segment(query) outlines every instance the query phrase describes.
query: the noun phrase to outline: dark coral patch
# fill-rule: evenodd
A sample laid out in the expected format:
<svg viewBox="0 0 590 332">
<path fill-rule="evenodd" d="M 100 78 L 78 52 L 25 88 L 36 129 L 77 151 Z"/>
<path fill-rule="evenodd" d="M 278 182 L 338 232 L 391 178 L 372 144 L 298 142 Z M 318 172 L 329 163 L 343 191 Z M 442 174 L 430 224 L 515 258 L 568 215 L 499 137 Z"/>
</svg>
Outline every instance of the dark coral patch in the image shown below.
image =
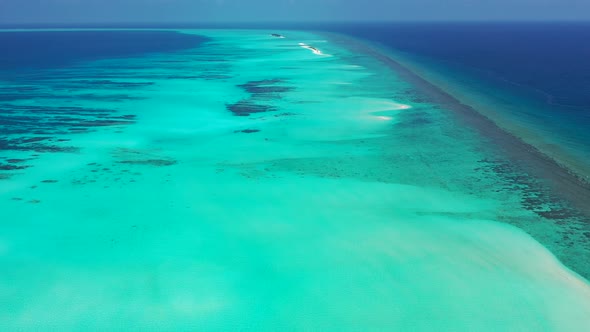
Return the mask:
<svg viewBox="0 0 590 332">
<path fill-rule="evenodd" d="M 100 88 L 113 89 L 117 89 L 121 88 L 125 89 L 138 88 L 150 86 L 156 84 L 153 82 L 130 82 L 107 80 L 79 80 L 75 81 L 71 81 L 65 84 L 62 84 L 57 87 L 62 88 L 68 89 L 75 88 L 85 88 L 90 86 L 95 89 Z"/>
<path fill-rule="evenodd" d="M 236 133 L 246 133 L 248 134 L 253 133 L 260 132 L 260 130 L 258 129 L 246 129 L 242 130 L 237 130 L 233 132 Z"/>
<path fill-rule="evenodd" d="M 232 104 L 226 104 L 227 109 L 237 116 L 248 116 L 252 114 L 259 113 L 277 111 L 277 107 L 268 104 L 268 100 L 278 99 L 282 97 L 281 94 L 289 91 L 293 89 L 292 87 L 283 85 L 284 81 L 280 79 L 269 79 L 265 80 L 251 81 L 237 86 L 250 94 L 250 98 L 244 99 Z"/>
<path fill-rule="evenodd" d="M 483 173 L 491 171 L 495 174 L 500 175 L 505 182 L 505 186 L 495 191 L 514 191 L 519 190 L 522 194 L 521 203 L 524 208 L 535 213 L 544 218 L 559 221 L 578 218 L 580 214 L 569 206 L 565 206 L 561 202 L 551 195 L 544 185 L 526 173 L 521 172 L 516 165 L 504 160 L 499 160 L 483 159 L 478 162 L 483 166 L 474 169 Z"/>
<path fill-rule="evenodd" d="M 0 105 L 0 131 L 3 135 L 0 139 L 0 150 L 25 151 L 30 151 L 38 153 L 32 156 L 36 156 L 40 153 L 71 152 L 77 152 L 79 148 L 64 145 L 64 143 L 71 140 L 68 138 L 59 138 L 55 136 L 85 133 L 100 127 L 119 127 L 135 123 L 135 115 L 121 114 L 116 109 L 88 108 L 75 106 L 33 105 L 21 105 L 5 103 Z M 14 165 L 10 166 L 2 165 L 2 170 L 23 169 L 19 166 Z M 34 94 L 38 90 L 31 88 L 23 88 L 30 94 Z M 9 164 L 16 164 L 24 162 L 16 159 L 10 159 Z M 39 96 L 31 95 L 25 99 L 37 100 Z"/>
<path fill-rule="evenodd" d="M 0 164 L 0 170 L 4 171 L 17 170 L 21 170 L 27 168 L 31 166 L 22 165 L 4 164 Z"/>
<path fill-rule="evenodd" d="M 77 150 L 77 149 L 73 147 L 69 147 L 59 146 L 47 143 L 45 141 L 49 142 L 52 137 L 20 137 L 16 138 L 0 137 L 0 150 L 24 151 L 45 152 L 73 152 Z M 39 156 L 35 154 L 31 156 Z"/>
<path fill-rule="evenodd" d="M 241 88 L 250 93 L 256 97 L 263 97 L 259 95 L 270 94 L 277 94 L 287 92 L 292 90 L 293 88 L 288 86 L 278 85 L 284 81 L 278 79 L 268 79 L 270 80 L 251 81 L 237 86 Z"/>
<path fill-rule="evenodd" d="M 227 109 L 231 111 L 234 115 L 239 116 L 248 116 L 255 113 L 259 113 L 275 111 L 277 110 L 276 107 L 268 105 L 263 105 L 257 104 L 250 100 L 243 100 L 236 103 L 226 105 Z"/>
<path fill-rule="evenodd" d="M 24 159 L 18 159 L 14 158 L 12 159 L 7 159 L 6 162 L 11 163 L 22 163 L 28 160 Z"/>
</svg>

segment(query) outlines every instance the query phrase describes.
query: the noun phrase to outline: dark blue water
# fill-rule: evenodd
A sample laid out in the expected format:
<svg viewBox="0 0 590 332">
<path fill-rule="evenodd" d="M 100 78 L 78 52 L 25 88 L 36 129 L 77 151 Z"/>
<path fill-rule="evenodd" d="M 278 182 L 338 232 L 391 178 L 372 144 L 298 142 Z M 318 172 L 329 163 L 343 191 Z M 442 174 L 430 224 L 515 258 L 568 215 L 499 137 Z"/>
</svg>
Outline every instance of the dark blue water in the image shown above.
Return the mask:
<svg viewBox="0 0 590 332">
<path fill-rule="evenodd" d="M 107 58 L 135 56 L 147 53 L 164 52 L 171 52 L 196 47 L 207 39 L 199 36 L 183 34 L 171 31 L 25 31 L 21 32 L 0 32 L 0 73 L 8 71 L 24 69 L 46 69 L 64 67 L 77 62 Z"/>
<path fill-rule="evenodd" d="M 547 101 L 557 104 L 589 108 L 590 104 L 590 23 L 493 23 L 431 24 L 421 23 L 419 24 L 368 24 L 338 27 L 339 31 L 390 46 L 398 50 L 447 62 L 450 66 L 469 67 L 511 82 L 541 91 L 552 98 Z"/>
<path fill-rule="evenodd" d="M 554 144 L 570 149 L 573 157 L 590 166 L 590 23 L 573 23 L 437 23 L 357 24 L 327 25 L 319 28 L 349 35 L 371 41 L 405 54 L 424 65 L 427 69 L 436 71 L 463 84 L 481 91 L 491 98 L 501 98 L 501 104 L 513 106 L 495 110 L 499 112 L 510 112 L 510 116 L 525 123 L 530 123 L 532 129 L 541 129 L 537 132 Z"/>
<path fill-rule="evenodd" d="M 116 106 L 121 101 L 142 99 L 135 91 L 154 84 L 153 79 L 162 79 L 156 75 L 136 74 L 135 68 L 145 66 L 145 55 L 157 53 L 191 52 L 208 39 L 195 35 L 189 35 L 171 31 L 6 31 L 0 32 L 0 152 L 29 153 L 34 157 L 46 153 L 76 152 L 78 148 L 70 144 L 67 135 L 76 135 L 107 127 L 121 127 L 135 123 L 135 114 L 121 113 Z M 31 166 L 23 159 L 17 159 L 14 165 L 6 157 L 0 156 L 0 179 Z M 158 66 L 166 76 L 166 67 L 176 64 L 157 61 L 146 66 Z M 96 62 L 92 61 L 116 58 L 134 59 L 130 61 L 117 62 L 108 61 Z"/>
</svg>

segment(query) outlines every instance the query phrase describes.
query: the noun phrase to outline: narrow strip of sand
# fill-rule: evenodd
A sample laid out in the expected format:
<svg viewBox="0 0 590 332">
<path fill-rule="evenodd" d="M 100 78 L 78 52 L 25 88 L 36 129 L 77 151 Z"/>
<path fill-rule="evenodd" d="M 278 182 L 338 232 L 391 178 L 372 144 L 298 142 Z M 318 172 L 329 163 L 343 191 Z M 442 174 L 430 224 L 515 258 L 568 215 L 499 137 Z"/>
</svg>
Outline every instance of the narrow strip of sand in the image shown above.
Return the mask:
<svg viewBox="0 0 590 332">
<path fill-rule="evenodd" d="M 320 50 L 316 48 L 311 46 L 304 43 L 299 43 L 299 45 L 303 48 L 310 50 L 315 54 L 318 55 L 323 55 L 323 54 Z"/>
</svg>

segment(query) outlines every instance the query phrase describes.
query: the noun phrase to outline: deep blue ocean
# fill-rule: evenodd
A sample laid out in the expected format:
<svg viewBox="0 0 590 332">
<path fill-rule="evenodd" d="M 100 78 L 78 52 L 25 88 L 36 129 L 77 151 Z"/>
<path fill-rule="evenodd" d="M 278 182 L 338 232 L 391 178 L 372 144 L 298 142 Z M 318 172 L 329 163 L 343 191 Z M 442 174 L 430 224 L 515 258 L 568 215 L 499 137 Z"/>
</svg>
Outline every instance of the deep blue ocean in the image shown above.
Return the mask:
<svg viewBox="0 0 590 332">
<path fill-rule="evenodd" d="M 6 75 L 10 72 L 26 69 L 35 70 L 65 67 L 77 62 L 119 57 L 127 57 L 146 53 L 169 52 L 195 47 L 206 39 L 196 35 L 190 35 L 169 31 L 120 31 L 97 30 L 95 31 L 22 31 L 0 32 L 0 45 L 2 45 L 0 55 L 0 72 Z"/>
<path fill-rule="evenodd" d="M 60 146 L 57 136 L 91 131 L 104 126 L 133 123 L 132 117 L 121 118 L 112 102 L 139 98 L 134 94 L 137 89 L 153 84 L 147 79 L 139 80 L 131 74 L 119 80 L 112 80 L 111 72 L 122 71 L 122 67 L 112 68 L 110 63 L 97 64 L 94 60 L 134 57 L 149 53 L 164 53 L 196 48 L 207 39 L 201 36 L 184 34 L 172 31 L 105 31 L 93 30 L 83 31 L 0 31 L 0 152 L 29 152 L 33 154 L 77 150 L 74 146 Z M 9 159 L 4 153 L 0 158 L 0 178 L 13 171 L 31 167 L 22 159 L 16 164 L 4 163 Z M 130 61 L 128 70 L 133 73 L 134 62 Z M 109 107 L 98 106 L 110 101 Z M 85 102 L 82 107 L 80 100 Z"/>
<path fill-rule="evenodd" d="M 551 142 L 571 149 L 583 163 L 590 166 L 590 23 L 572 22 L 568 23 L 385 23 L 327 25 L 319 28 L 349 35 L 370 41 L 404 54 L 443 76 L 456 79 L 466 85 L 484 92 L 494 98 L 502 98 L 502 103 L 512 106 L 508 109 L 496 109 L 497 112 L 510 112 L 509 116 L 530 124 L 532 129 L 538 125 L 540 135 L 553 136 Z"/>
<path fill-rule="evenodd" d="M 542 92 L 538 97 L 554 104 L 578 107 L 587 111 L 590 104 L 590 23 L 477 23 L 463 23 L 411 24 L 364 24 L 353 26 L 337 26 L 337 31 L 378 42 L 396 49 L 413 54 L 433 58 L 455 68 L 473 69 L 472 73 L 479 73 L 485 79 L 501 79 Z M 586 113 L 586 120 L 590 119 Z"/>
</svg>

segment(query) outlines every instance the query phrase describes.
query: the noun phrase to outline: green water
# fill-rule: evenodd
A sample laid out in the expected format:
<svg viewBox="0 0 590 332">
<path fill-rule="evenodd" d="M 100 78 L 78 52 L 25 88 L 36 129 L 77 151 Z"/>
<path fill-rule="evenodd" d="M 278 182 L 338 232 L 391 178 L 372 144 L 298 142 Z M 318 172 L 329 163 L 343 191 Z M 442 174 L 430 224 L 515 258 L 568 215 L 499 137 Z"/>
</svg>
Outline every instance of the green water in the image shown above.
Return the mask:
<svg viewBox="0 0 590 332">
<path fill-rule="evenodd" d="M 493 147 L 438 106 L 424 101 L 389 69 L 370 58 L 314 34 L 286 31 L 286 39 L 276 39 L 261 31 L 184 31 L 208 36 L 212 40 L 198 50 L 126 59 L 102 60 L 84 65 L 85 73 L 102 70 L 117 78 L 156 83 L 130 93 L 142 99 L 76 101 L 80 106 L 114 106 L 123 114 L 137 114 L 137 123 L 67 137 L 80 151 L 40 155 L 32 167 L 0 182 L 0 328 L 7 331 L 69 330 L 332 331 L 584 331 L 590 324 L 590 289 L 587 282 L 563 266 L 538 241 L 560 241 L 563 231 L 522 205 L 526 189 L 512 185 L 494 166 L 503 159 Z M 241 102 L 269 107 L 267 111 L 236 117 L 228 108 Z M 302 42 L 322 50 L 321 56 L 297 45 Z M 265 93 L 246 92 L 247 83 Z M 109 94 L 104 89 L 87 93 Z"/>
</svg>

